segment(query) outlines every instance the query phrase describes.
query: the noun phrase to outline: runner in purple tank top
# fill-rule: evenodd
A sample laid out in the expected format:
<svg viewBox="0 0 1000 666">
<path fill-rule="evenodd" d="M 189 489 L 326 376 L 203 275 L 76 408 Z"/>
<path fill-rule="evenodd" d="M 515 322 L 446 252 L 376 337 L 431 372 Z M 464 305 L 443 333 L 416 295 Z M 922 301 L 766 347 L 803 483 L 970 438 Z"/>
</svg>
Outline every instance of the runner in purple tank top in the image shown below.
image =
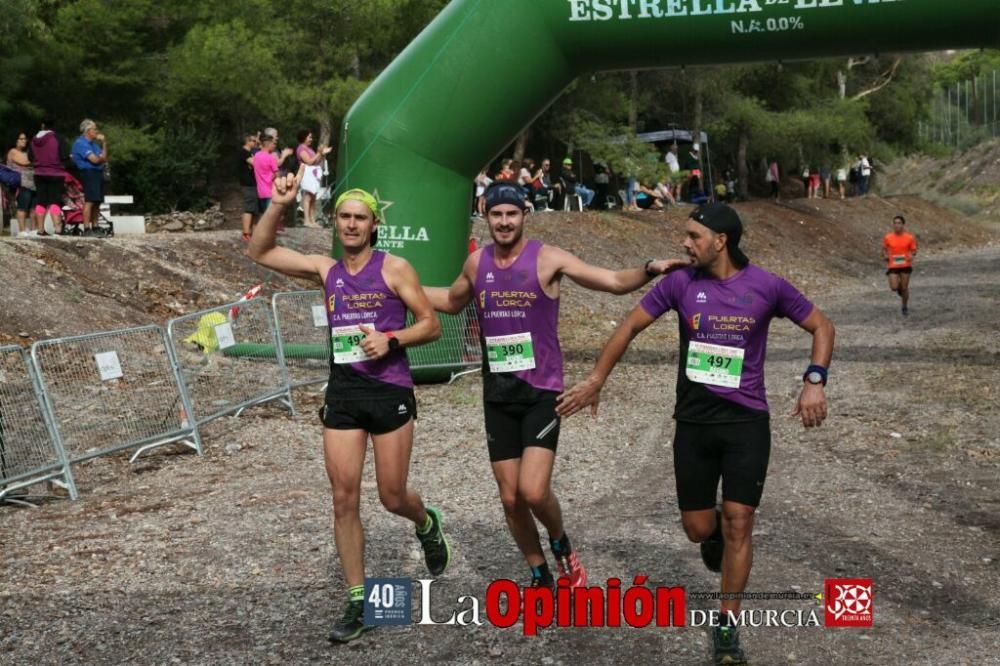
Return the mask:
<svg viewBox="0 0 1000 666">
<path fill-rule="evenodd" d="M 493 243 L 471 254 L 451 288 L 424 288 L 438 311 L 456 314 L 475 300 L 484 351 L 484 410 L 488 452 L 509 527 L 532 572 L 532 586 L 552 586 L 555 582 L 546 560 L 534 518 L 545 526 L 560 576 L 567 576 L 573 586 L 586 585 L 587 575 L 565 532 L 560 505 L 550 485 L 559 431 L 559 418 L 555 411 L 557 395 L 563 390 L 563 362 L 558 336 L 560 280 L 565 275 L 585 288 L 619 294 L 632 292 L 656 276 L 687 264 L 679 261 L 648 261 L 645 266 L 616 272 L 589 265 L 565 250 L 523 237 L 526 214 L 521 189 L 508 183 L 496 183 L 485 192 L 487 219 Z"/>
<path fill-rule="evenodd" d="M 752 265 L 739 247 L 743 224 L 735 210 L 724 204 L 713 202 L 695 211 L 688 222 L 685 246 L 691 265 L 658 282 L 618 327 L 604 347 L 592 374 L 560 397 L 558 411 L 566 417 L 589 405 L 595 415 L 602 386 L 634 337 L 670 309 L 677 310 L 681 341 L 674 417 L 677 422 L 673 444 L 678 503 L 685 532 L 692 542 L 699 543 L 704 564 L 712 571 L 721 573 L 720 591 L 728 595 L 744 592 L 752 563 L 751 538 L 754 514 L 761 498 L 769 460 L 771 433 L 764 383 L 764 364 L 769 324 L 774 317 L 786 317 L 813 335 L 811 362 L 803 376 L 803 386 L 794 412 L 807 428 L 819 426 L 828 415 L 824 390 L 836 331 L 827 317 L 784 279 Z M 713 636 L 717 664 L 746 664 L 733 618 L 740 614 L 740 600 L 722 597 L 720 623 Z M 721 513 L 715 506 L 720 478 L 723 498 Z"/>
<path fill-rule="evenodd" d="M 335 542 L 350 596 L 343 616 L 334 626 L 329 638 L 332 642 L 348 642 L 370 628 L 363 623 L 364 535 L 359 513 L 361 482 L 368 437 L 372 438 L 379 496 L 386 509 L 413 522 L 431 574 L 442 574 L 450 560 L 450 546 L 442 531 L 440 510 L 423 504 L 421 497 L 406 486 L 417 410 L 405 348 L 431 342 L 440 336 L 440 325 L 411 265 L 406 260 L 373 249 L 379 222 L 377 200 L 364 190 L 350 190 L 339 196 L 335 211 L 336 233 L 345 253 L 340 261 L 322 255 L 306 255 L 275 244 L 276 225 L 288 204 L 293 203 L 306 165 L 301 166 L 298 175 L 275 178 L 271 203 L 259 222 L 249 246 L 248 255 L 259 264 L 294 277 L 312 278 L 323 285 L 331 337 L 331 373 L 325 404 L 320 413 L 324 428 L 324 458 L 333 493 Z M 406 328 L 406 310 L 414 315 L 414 323 Z"/>
</svg>

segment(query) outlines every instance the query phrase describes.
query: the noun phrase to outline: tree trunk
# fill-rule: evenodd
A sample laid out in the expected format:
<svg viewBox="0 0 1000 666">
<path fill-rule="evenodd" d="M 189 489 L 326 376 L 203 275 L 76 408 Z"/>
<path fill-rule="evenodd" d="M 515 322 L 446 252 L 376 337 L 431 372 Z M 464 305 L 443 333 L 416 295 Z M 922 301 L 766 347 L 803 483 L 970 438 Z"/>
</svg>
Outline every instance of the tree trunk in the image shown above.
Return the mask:
<svg viewBox="0 0 1000 666">
<path fill-rule="evenodd" d="M 749 170 L 747 160 L 749 141 L 749 137 L 745 130 L 740 132 L 738 143 L 738 154 L 737 159 L 738 195 L 739 199 L 744 200 L 748 199 Z"/>
<path fill-rule="evenodd" d="M 320 131 L 317 145 L 321 146 L 325 145 L 330 146 L 330 140 L 333 132 L 331 118 L 325 113 L 319 120 Z"/>
<path fill-rule="evenodd" d="M 527 144 L 529 136 L 530 128 L 519 134 L 515 142 L 513 152 L 512 159 L 518 162 L 522 162 L 524 159 Z"/>
<path fill-rule="evenodd" d="M 846 98 L 847 78 L 846 72 L 842 70 L 838 70 L 837 74 L 837 78 L 839 99 L 843 100 Z"/>
<path fill-rule="evenodd" d="M 633 134 L 637 131 L 638 115 L 638 72 L 634 70 L 629 72 L 630 78 L 630 91 L 628 113 L 628 125 Z"/>
<path fill-rule="evenodd" d="M 693 144 L 700 144 L 701 130 L 703 119 L 703 94 L 701 80 L 696 80 L 694 87 L 694 98 L 693 120 L 691 130 L 692 140 Z M 701 180 L 702 188 L 707 193 L 711 188 L 713 184 L 705 182 L 705 168 L 703 154 L 704 150 L 698 150 L 698 167 L 702 174 Z"/>
</svg>

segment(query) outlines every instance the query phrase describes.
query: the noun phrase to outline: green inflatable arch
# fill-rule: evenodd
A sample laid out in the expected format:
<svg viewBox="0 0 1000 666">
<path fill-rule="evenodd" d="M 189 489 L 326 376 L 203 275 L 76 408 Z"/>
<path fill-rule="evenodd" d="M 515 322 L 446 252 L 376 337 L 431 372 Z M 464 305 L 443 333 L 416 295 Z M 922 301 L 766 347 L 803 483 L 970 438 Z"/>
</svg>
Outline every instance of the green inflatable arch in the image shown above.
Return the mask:
<svg viewBox="0 0 1000 666">
<path fill-rule="evenodd" d="M 1000 46 L 1000 0 L 454 0 L 394 61 L 355 104 L 344 121 L 338 160 L 339 191 L 356 186 L 377 191 L 385 211 L 379 247 L 410 259 L 426 285 L 450 285 L 467 254 L 472 179 L 579 75 L 599 71 L 703 64 L 796 59 L 870 53 Z"/>
</svg>

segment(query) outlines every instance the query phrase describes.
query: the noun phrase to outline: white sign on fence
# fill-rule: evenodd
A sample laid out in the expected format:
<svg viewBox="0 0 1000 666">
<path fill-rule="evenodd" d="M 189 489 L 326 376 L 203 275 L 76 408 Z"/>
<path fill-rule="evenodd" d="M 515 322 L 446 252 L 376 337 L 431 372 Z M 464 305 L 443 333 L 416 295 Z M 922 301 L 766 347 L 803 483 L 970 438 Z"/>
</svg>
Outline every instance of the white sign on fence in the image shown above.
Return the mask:
<svg viewBox="0 0 1000 666">
<path fill-rule="evenodd" d="M 229 322 L 215 326 L 215 333 L 220 349 L 226 349 L 235 345 L 236 344 L 231 325 Z"/>
<path fill-rule="evenodd" d="M 319 327 L 324 327 L 328 325 L 328 322 L 324 305 L 314 305 L 312 308 L 312 313 L 314 326 Z"/>
<path fill-rule="evenodd" d="M 95 359 L 97 363 L 99 373 L 102 381 L 106 381 L 123 377 L 123 373 L 116 350 L 95 354 Z"/>
</svg>

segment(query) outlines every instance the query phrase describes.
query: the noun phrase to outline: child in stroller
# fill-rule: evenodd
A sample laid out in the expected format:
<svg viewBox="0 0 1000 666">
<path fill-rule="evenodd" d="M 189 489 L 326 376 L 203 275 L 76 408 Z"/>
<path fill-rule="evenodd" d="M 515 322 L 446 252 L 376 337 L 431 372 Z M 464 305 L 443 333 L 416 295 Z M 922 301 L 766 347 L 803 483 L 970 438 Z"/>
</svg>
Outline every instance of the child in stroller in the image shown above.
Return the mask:
<svg viewBox="0 0 1000 666">
<path fill-rule="evenodd" d="M 79 180 L 67 172 L 64 177 L 63 222 L 62 234 L 78 236 L 85 234 L 81 226 L 84 222 L 83 212 L 85 203 L 83 186 Z M 114 237 L 114 223 L 99 210 L 97 223 L 91 235 L 98 237 Z"/>
</svg>

